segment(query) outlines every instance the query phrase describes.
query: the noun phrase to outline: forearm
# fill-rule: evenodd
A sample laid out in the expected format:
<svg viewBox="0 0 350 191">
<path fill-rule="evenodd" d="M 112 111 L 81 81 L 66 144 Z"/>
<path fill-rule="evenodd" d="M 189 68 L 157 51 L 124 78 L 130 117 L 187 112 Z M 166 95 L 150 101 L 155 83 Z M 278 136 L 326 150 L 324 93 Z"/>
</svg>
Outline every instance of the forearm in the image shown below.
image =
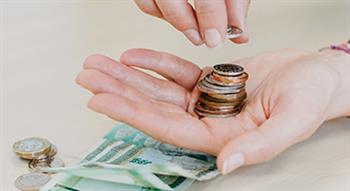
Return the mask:
<svg viewBox="0 0 350 191">
<path fill-rule="evenodd" d="M 335 71 L 337 80 L 337 84 L 335 84 L 336 90 L 329 106 L 329 112 L 326 118 L 327 120 L 339 117 L 350 116 L 350 55 L 344 52 L 335 50 L 328 50 L 320 52 L 320 55 L 325 58 L 329 66 Z"/>
</svg>

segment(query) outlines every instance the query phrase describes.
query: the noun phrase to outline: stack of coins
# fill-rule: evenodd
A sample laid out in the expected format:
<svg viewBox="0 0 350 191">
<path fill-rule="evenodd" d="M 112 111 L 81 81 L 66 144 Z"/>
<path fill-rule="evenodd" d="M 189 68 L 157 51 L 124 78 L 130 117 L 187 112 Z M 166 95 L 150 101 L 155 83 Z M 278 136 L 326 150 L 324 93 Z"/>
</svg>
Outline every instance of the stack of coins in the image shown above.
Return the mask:
<svg viewBox="0 0 350 191">
<path fill-rule="evenodd" d="M 196 114 L 200 117 L 229 117 L 237 115 L 240 111 L 244 103 L 244 101 L 247 96 L 245 89 L 245 83 L 248 78 L 248 74 L 244 72 L 244 68 L 238 65 L 234 64 L 220 64 L 214 66 L 212 72 L 199 82 L 198 86 L 201 93 L 197 102 L 194 110 Z"/>
<path fill-rule="evenodd" d="M 55 157 L 58 151 L 56 146 L 50 143 L 47 139 L 35 137 L 31 137 L 33 138 L 28 138 L 14 143 L 13 148 L 14 153 L 20 158 L 28 161 L 28 166 L 30 173 L 23 175 L 18 177 L 15 182 L 15 186 L 20 190 L 39 190 L 41 186 L 45 185 L 51 178 L 47 171 L 44 170 L 48 168 L 63 167 L 64 163 L 59 157 Z"/>
</svg>

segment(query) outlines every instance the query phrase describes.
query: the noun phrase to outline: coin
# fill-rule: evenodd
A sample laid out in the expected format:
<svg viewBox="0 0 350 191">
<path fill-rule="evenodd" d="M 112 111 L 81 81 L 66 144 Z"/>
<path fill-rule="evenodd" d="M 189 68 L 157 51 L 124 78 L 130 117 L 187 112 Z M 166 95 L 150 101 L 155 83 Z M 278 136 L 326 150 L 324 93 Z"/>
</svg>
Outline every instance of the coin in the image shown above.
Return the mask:
<svg viewBox="0 0 350 191">
<path fill-rule="evenodd" d="M 49 165 L 50 161 L 49 159 L 47 160 L 39 160 L 33 159 L 35 160 L 31 160 L 28 164 L 28 167 L 30 172 L 44 172 L 41 170 L 47 168 L 51 167 Z"/>
<path fill-rule="evenodd" d="M 243 31 L 239 28 L 234 26 L 230 26 L 230 24 L 227 28 L 226 33 L 226 38 L 231 39 L 237 38 L 241 36 L 243 33 Z"/>
<path fill-rule="evenodd" d="M 22 191 L 37 191 L 48 182 L 51 178 L 49 175 L 40 173 L 29 173 L 19 176 L 15 181 L 15 187 Z"/>
<path fill-rule="evenodd" d="M 208 93 L 210 94 L 204 93 L 203 92 L 204 96 L 207 95 L 208 95 L 208 99 L 217 99 L 218 102 L 220 100 L 231 101 L 239 99 L 245 99 L 247 97 L 247 93 L 244 91 L 240 91 L 242 92 L 231 94 L 214 94 Z"/>
<path fill-rule="evenodd" d="M 213 108 L 208 107 L 208 106 L 201 102 L 197 102 L 196 107 L 195 105 L 195 109 L 196 109 L 203 112 L 213 114 L 227 114 L 237 112 L 240 108 L 241 107 L 231 108 L 227 108 L 223 107 Z"/>
<path fill-rule="evenodd" d="M 240 88 L 245 86 L 245 79 L 241 78 L 242 74 L 241 76 L 233 77 L 234 78 L 225 77 L 219 76 L 221 77 L 215 77 L 215 74 L 208 74 L 204 79 L 204 80 L 213 85 L 222 86 L 222 87 L 231 88 Z"/>
<path fill-rule="evenodd" d="M 220 118 L 231 117 L 236 115 L 240 112 L 239 111 L 230 113 L 222 113 L 216 114 L 218 113 L 214 114 L 210 113 L 200 110 L 197 108 L 194 109 L 194 110 L 199 117 L 205 117 Z"/>
<path fill-rule="evenodd" d="M 231 77 L 227 76 L 223 76 L 215 73 L 213 72 L 211 76 L 212 80 L 216 82 L 217 84 L 224 85 L 242 84 L 246 83 L 245 82 L 248 78 L 248 74 L 246 73 L 245 72 L 238 76 Z"/>
<path fill-rule="evenodd" d="M 231 106 L 237 105 L 243 101 L 245 97 L 242 97 L 238 99 L 220 99 L 213 97 L 212 97 L 207 94 L 201 94 L 199 98 L 199 101 L 205 103 L 207 105 L 223 105 L 221 106 L 233 105 Z"/>
<path fill-rule="evenodd" d="M 215 65 L 213 68 L 213 72 L 224 76 L 236 76 L 241 75 L 244 71 L 243 67 L 240 66 L 235 64 L 218 64 L 220 65 Z"/>
<path fill-rule="evenodd" d="M 210 94 L 211 93 L 226 94 L 233 93 L 237 93 L 241 92 L 243 87 L 242 86 L 232 87 L 222 86 L 214 85 L 205 80 L 201 80 L 199 84 L 198 85 L 199 90 L 206 93 Z"/>
<path fill-rule="evenodd" d="M 33 138 L 28 138 L 23 140 L 17 141 L 19 142 L 14 143 L 13 147 L 13 151 L 20 157 L 24 159 L 30 159 L 28 160 L 34 159 L 37 157 L 41 156 L 41 155 L 46 153 L 50 150 L 51 146 L 51 145 L 48 140 L 41 138 L 35 137 L 31 137 Z"/>
<path fill-rule="evenodd" d="M 55 157 L 57 158 L 55 158 L 51 161 L 49 165 L 51 169 L 52 168 L 64 167 L 65 165 L 64 161 L 62 159 Z"/>
<path fill-rule="evenodd" d="M 51 145 L 50 150 L 46 153 L 43 154 L 36 158 L 37 159 L 39 160 L 44 159 L 52 158 L 53 157 L 57 154 L 58 150 L 56 146 L 52 144 Z"/>
<path fill-rule="evenodd" d="M 29 162 L 28 167 L 31 172 L 49 173 L 51 174 L 53 172 L 48 172 L 47 169 L 49 168 L 53 168 L 64 167 L 65 165 L 62 159 L 56 157 L 56 158 L 49 159 L 45 160 L 39 160 L 35 159 Z"/>
</svg>

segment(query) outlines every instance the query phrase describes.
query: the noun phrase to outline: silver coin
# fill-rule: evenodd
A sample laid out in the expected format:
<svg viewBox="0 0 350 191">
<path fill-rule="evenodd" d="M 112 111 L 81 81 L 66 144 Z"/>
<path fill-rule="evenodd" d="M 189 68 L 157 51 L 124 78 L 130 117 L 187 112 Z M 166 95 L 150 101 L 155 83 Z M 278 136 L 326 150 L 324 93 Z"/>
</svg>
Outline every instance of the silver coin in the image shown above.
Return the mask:
<svg viewBox="0 0 350 191">
<path fill-rule="evenodd" d="M 57 157 L 56 157 L 50 162 L 49 166 L 52 168 L 64 167 L 65 165 L 64 161 L 61 159 Z"/>
<path fill-rule="evenodd" d="M 214 66 L 213 68 L 213 72 L 221 75 L 228 76 L 237 76 L 243 74 L 244 70 L 244 68 L 240 66 L 239 65 L 226 63 L 227 64 L 219 64 Z"/>
<path fill-rule="evenodd" d="M 228 26 L 226 32 L 226 38 L 230 39 L 239 38 L 241 35 L 242 37 L 243 32 L 240 28 L 233 26 Z"/>
<path fill-rule="evenodd" d="M 198 88 L 203 92 L 207 93 L 211 94 L 209 93 L 225 94 L 229 94 L 238 93 L 245 90 L 244 87 L 226 87 L 218 86 L 211 84 L 205 80 L 201 80 L 199 84 L 198 83 Z"/>
<path fill-rule="evenodd" d="M 22 191 L 37 191 L 42 187 L 48 182 L 49 182 L 51 178 L 49 175 L 40 173 L 29 173 L 19 176 L 15 181 L 15 187 Z"/>
<path fill-rule="evenodd" d="M 47 170 L 50 168 L 54 168 L 63 167 L 65 166 L 65 164 L 62 159 L 55 157 L 57 158 L 46 159 L 48 160 L 41 159 L 39 160 L 35 159 L 31 161 L 28 163 L 28 167 L 31 172 L 35 172 L 46 173 L 51 174 L 52 172 Z"/>
<path fill-rule="evenodd" d="M 50 161 L 48 160 L 39 160 L 33 159 L 35 160 L 31 160 L 28 164 L 28 167 L 30 172 L 44 172 L 41 170 L 47 168 L 51 167 L 49 165 Z"/>
</svg>

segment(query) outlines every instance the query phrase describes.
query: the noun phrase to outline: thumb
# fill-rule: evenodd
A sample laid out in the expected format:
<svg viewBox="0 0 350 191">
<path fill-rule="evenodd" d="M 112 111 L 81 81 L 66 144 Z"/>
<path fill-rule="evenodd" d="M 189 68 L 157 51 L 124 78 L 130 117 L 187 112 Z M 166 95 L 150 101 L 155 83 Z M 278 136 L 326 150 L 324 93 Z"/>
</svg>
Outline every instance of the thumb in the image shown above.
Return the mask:
<svg viewBox="0 0 350 191">
<path fill-rule="evenodd" d="M 247 132 L 235 138 L 226 144 L 219 154 L 217 161 L 217 166 L 223 174 L 227 174 L 241 166 L 260 163 L 270 160 L 278 154 L 292 145 L 305 139 L 311 136 L 318 126 L 321 124 L 316 116 L 309 116 L 301 114 L 302 112 L 298 112 L 293 109 L 276 111 L 277 115 L 271 115 L 261 126 Z"/>
</svg>

